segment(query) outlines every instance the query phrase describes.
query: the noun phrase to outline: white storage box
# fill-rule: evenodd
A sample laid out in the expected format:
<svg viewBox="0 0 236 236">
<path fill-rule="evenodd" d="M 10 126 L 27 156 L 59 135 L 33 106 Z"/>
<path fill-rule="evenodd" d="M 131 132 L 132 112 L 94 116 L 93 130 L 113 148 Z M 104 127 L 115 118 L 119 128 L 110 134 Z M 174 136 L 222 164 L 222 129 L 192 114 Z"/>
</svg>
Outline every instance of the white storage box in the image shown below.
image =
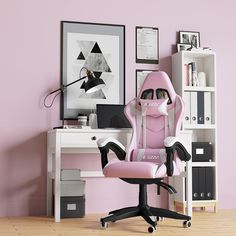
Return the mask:
<svg viewBox="0 0 236 236">
<path fill-rule="evenodd" d="M 67 196 L 71 196 L 69 197 L 76 196 L 83 196 L 85 193 L 85 182 L 84 180 L 81 180 L 77 181 L 61 181 L 61 195 L 62 197 Z"/>
<path fill-rule="evenodd" d="M 62 169 L 61 172 L 61 180 L 64 181 L 69 181 L 73 180 L 75 181 L 79 181 L 81 176 L 81 170 L 79 169 Z"/>
</svg>

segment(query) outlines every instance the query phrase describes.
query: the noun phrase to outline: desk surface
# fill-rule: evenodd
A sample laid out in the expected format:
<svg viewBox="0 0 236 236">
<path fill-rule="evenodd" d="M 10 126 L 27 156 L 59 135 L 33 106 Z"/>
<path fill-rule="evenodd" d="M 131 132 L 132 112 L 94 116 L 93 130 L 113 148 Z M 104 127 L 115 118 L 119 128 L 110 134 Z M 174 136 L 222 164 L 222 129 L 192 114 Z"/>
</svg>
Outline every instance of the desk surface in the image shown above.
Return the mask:
<svg viewBox="0 0 236 236">
<path fill-rule="evenodd" d="M 123 132 L 132 132 L 132 129 L 130 128 L 115 129 L 114 127 L 114 129 L 110 128 L 104 129 L 97 129 L 83 128 L 79 129 L 81 128 L 65 128 L 63 129 L 53 129 L 48 131 L 48 133 L 94 133 L 92 132 L 97 133 L 111 133 L 118 132 L 116 133 Z"/>
</svg>

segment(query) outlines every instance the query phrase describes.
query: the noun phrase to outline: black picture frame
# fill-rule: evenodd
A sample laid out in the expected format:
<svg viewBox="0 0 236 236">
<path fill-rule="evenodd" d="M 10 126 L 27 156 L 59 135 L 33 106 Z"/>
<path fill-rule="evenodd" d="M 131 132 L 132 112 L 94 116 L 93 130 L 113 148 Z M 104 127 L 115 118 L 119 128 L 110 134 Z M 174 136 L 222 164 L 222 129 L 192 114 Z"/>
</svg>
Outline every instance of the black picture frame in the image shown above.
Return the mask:
<svg viewBox="0 0 236 236">
<path fill-rule="evenodd" d="M 79 114 L 88 115 L 96 110 L 96 104 L 125 104 L 125 25 L 96 23 L 67 21 L 61 21 L 61 86 L 79 79 L 79 72 L 83 66 L 85 67 L 94 73 L 99 74 L 106 84 L 105 88 L 98 91 L 92 94 L 85 94 L 84 90 L 81 87 L 83 80 L 66 88 L 64 92 L 61 96 L 60 113 L 60 118 L 67 120 L 76 120 Z"/>
<path fill-rule="evenodd" d="M 188 44 L 181 43 L 177 44 L 177 45 L 176 49 L 177 47 L 177 52 L 182 51 L 186 51 L 191 48 L 191 44 Z"/>
<path fill-rule="evenodd" d="M 199 48 L 200 46 L 200 32 L 194 31 L 180 31 L 179 33 L 180 41 L 179 39 L 180 44 L 189 44 L 191 45 L 192 43 L 195 48 Z"/>
<path fill-rule="evenodd" d="M 139 94 L 139 90 L 141 86 L 142 85 L 144 80 L 149 73 L 154 72 L 159 70 L 153 70 L 143 69 L 145 70 L 141 69 L 136 69 L 135 84 L 135 95 L 137 98 Z M 142 78 L 140 78 L 138 74 L 140 73 L 141 75 L 143 72 Z M 141 79 L 142 81 L 137 81 Z M 145 78 L 144 78 L 144 74 L 145 76 L 146 74 Z"/>
<path fill-rule="evenodd" d="M 155 27 L 148 27 L 136 26 L 135 33 L 136 56 L 136 63 L 154 64 L 158 64 L 159 62 L 159 28 Z"/>
</svg>

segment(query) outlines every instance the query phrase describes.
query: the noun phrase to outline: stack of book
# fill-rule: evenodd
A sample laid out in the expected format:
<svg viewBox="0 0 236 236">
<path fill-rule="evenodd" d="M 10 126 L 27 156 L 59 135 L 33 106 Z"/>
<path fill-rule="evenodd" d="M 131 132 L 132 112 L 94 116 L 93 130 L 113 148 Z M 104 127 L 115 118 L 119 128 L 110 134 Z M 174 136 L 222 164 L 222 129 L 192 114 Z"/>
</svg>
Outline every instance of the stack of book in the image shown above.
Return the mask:
<svg viewBox="0 0 236 236">
<path fill-rule="evenodd" d="M 198 86 L 197 76 L 196 63 L 197 62 L 191 62 L 189 63 L 184 65 L 185 67 L 185 85 L 188 86 Z"/>
</svg>

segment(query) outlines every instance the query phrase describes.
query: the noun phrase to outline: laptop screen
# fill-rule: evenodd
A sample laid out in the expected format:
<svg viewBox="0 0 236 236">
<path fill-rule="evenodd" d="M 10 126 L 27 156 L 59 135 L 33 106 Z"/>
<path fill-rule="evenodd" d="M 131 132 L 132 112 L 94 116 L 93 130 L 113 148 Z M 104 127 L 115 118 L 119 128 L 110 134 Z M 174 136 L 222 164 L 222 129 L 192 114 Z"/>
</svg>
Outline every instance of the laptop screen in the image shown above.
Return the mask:
<svg viewBox="0 0 236 236">
<path fill-rule="evenodd" d="M 131 128 L 131 126 L 129 122 L 124 113 L 124 109 L 125 105 L 119 105 L 101 104 L 97 104 L 97 114 L 98 128 Z"/>
</svg>

